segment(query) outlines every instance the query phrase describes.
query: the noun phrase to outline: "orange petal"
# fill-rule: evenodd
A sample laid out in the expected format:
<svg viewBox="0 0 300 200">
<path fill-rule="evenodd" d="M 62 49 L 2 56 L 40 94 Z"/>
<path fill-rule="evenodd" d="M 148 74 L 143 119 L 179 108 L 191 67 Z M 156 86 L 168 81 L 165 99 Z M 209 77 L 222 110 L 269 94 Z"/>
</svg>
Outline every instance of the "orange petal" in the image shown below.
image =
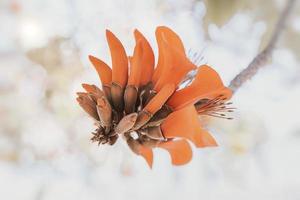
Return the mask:
<svg viewBox="0 0 300 200">
<path fill-rule="evenodd" d="M 183 53 L 185 53 L 184 45 L 183 44 L 179 36 L 172 30 L 168 27 L 164 26 L 158 26 L 156 30 L 156 35 L 157 39 L 164 39 L 169 44 L 173 46 L 171 47 L 174 47 L 179 51 Z"/>
<path fill-rule="evenodd" d="M 159 54 L 157 66 L 155 69 L 152 79 L 152 82 L 155 83 L 157 82 L 163 70 L 164 66 L 164 61 L 165 57 L 163 48 L 163 41 L 164 41 L 169 45 L 174 48 L 178 51 L 183 53 L 184 55 L 185 53 L 185 52 L 183 44 L 179 36 L 173 31 L 169 28 L 164 26 L 161 26 L 157 28 L 155 33 L 156 35 L 156 39 L 158 44 L 158 48 Z"/>
<path fill-rule="evenodd" d="M 138 41 L 134 49 L 134 53 L 132 58 L 128 58 L 130 59 L 130 74 L 128 80 L 128 84 L 126 85 L 134 86 L 138 87 L 139 86 L 142 69 L 141 63 L 142 53 L 143 55 L 142 43 L 139 41 Z"/>
<path fill-rule="evenodd" d="M 157 147 L 162 148 L 168 151 L 171 157 L 172 163 L 174 165 L 182 165 L 188 163 L 192 158 L 192 150 L 189 144 L 186 140 L 182 140 L 174 140 L 160 143 Z"/>
<path fill-rule="evenodd" d="M 203 130 L 200 124 L 197 112 L 194 106 L 192 105 L 191 105 L 184 108 L 171 113 L 161 125 L 161 129 L 163 133 L 166 138 L 177 138 L 175 137 L 185 138 L 191 141 L 198 147 L 203 147 L 203 145 L 209 145 L 208 142 L 212 142 L 210 146 L 214 146 L 215 142 L 213 139 L 209 138 L 210 135 L 208 136 L 205 130 Z"/>
<path fill-rule="evenodd" d="M 231 94 L 230 90 L 224 86 L 217 72 L 210 67 L 205 65 L 199 68 L 198 71 L 197 75 L 191 85 L 174 93 L 167 103 L 170 107 L 176 110 L 180 109 L 188 105 L 194 104 L 195 103 L 199 100 L 205 98 L 211 99 L 223 94 L 225 94 L 225 96 L 230 96 Z"/>
<path fill-rule="evenodd" d="M 173 47 L 167 44 L 166 45 L 167 49 L 165 53 L 164 67 L 160 76 L 154 87 L 155 92 L 156 91 L 160 91 L 160 90 L 164 85 L 168 83 L 172 83 L 176 86 L 180 83 L 188 72 L 194 69 L 196 69 L 196 66 L 191 62 L 189 60 L 183 53 L 177 50 Z"/>
<path fill-rule="evenodd" d="M 139 145 L 139 153 L 146 161 L 150 168 L 152 168 L 153 162 L 153 153 L 152 149 L 141 145 L 140 147 Z"/>
<path fill-rule="evenodd" d="M 151 80 L 154 68 L 154 66 L 155 60 L 153 51 L 149 43 L 143 35 L 137 30 L 135 30 L 134 33 L 136 43 L 141 40 L 143 49 L 143 54 L 141 60 L 142 71 L 140 81 L 140 85 L 142 86 L 148 84 Z"/>
<path fill-rule="evenodd" d="M 200 138 L 198 144 L 197 142 L 197 147 L 213 147 L 218 146 L 218 145 L 213 136 L 206 131 L 204 130 L 198 135 L 200 135 L 199 138 Z"/>
<path fill-rule="evenodd" d="M 95 93 L 95 87 L 94 89 L 93 85 L 83 83 L 82 86 L 88 93 Z"/>
<path fill-rule="evenodd" d="M 145 110 L 151 113 L 151 114 L 155 114 L 165 103 L 168 99 L 173 93 L 175 89 L 175 88 L 174 84 L 167 84 L 153 97 L 145 107 L 144 110 Z"/>
<path fill-rule="evenodd" d="M 89 55 L 89 59 L 95 68 L 97 72 L 102 83 L 102 85 L 110 85 L 112 80 L 112 71 L 111 69 L 106 63 L 99 59 L 93 56 Z"/>
<path fill-rule="evenodd" d="M 123 46 L 119 40 L 113 33 L 108 30 L 106 32 L 107 41 L 110 49 L 112 62 L 112 81 L 118 84 L 122 87 L 125 87 L 128 77 L 128 61 L 127 56 L 125 50 Z"/>
</svg>

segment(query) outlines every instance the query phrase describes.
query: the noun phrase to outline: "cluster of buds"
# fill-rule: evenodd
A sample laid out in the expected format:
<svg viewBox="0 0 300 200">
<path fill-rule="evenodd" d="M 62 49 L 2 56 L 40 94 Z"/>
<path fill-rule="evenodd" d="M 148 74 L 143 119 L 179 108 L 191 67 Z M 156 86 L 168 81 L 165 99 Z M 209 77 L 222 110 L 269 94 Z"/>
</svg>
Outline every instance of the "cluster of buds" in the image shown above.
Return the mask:
<svg viewBox="0 0 300 200">
<path fill-rule="evenodd" d="M 153 148 L 162 148 L 169 152 L 173 165 L 181 165 L 190 161 L 192 157 L 192 151 L 189 141 L 199 148 L 218 145 L 213 137 L 200 126 L 199 115 L 206 115 L 229 119 L 224 112 L 232 112 L 232 108 L 227 106 L 231 104 L 226 102 L 231 96 L 231 91 L 224 86 L 217 72 L 207 65 L 197 66 L 186 54 L 182 41 L 177 34 L 167 27 L 162 26 L 157 28 L 155 33 L 158 45 L 158 60 L 156 65 L 153 51 L 148 41 L 138 30 L 133 31 L 136 44 L 132 56 L 127 56 L 124 47 L 114 34 L 107 30 L 106 35 L 111 54 L 112 64 L 112 69 L 103 61 L 93 56 L 88 57 L 97 71 L 101 81 L 102 90 L 95 85 L 81 84 L 86 92 L 78 92 L 77 100 L 82 108 L 94 119 L 97 127 L 91 140 L 100 144 L 114 145 L 119 137 L 123 138 L 134 153 L 143 156 L 151 168 L 153 161 Z M 182 83 L 186 83 L 188 78 L 190 83 L 181 88 Z"/>
</svg>

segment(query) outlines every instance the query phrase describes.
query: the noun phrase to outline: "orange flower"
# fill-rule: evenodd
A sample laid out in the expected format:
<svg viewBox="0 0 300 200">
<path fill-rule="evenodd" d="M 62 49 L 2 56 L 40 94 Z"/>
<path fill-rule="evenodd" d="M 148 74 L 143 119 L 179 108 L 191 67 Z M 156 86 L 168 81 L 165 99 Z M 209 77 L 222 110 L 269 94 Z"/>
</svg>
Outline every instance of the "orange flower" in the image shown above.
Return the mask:
<svg viewBox="0 0 300 200">
<path fill-rule="evenodd" d="M 148 41 L 138 30 L 134 31 L 136 45 L 132 56 L 127 56 L 124 47 L 113 33 L 106 31 L 107 40 L 111 54 L 112 64 L 112 69 L 104 62 L 93 56 L 88 57 L 98 73 L 102 84 L 102 90 L 95 85 L 83 84 L 84 92 L 78 92 L 77 102 L 95 121 L 97 127 L 91 139 L 99 144 L 108 144 L 113 145 L 121 135 L 126 141 L 131 150 L 145 159 L 151 168 L 153 161 L 153 148 L 161 148 L 167 150 L 171 157 L 172 165 L 184 165 L 192 159 L 192 151 L 189 141 L 199 148 L 217 146 L 215 139 L 200 125 L 199 116 L 206 115 L 222 118 L 231 119 L 226 116 L 224 112 L 232 112 L 233 108 L 227 107 L 232 103 L 225 103 L 232 95 L 231 90 L 224 86 L 217 72 L 207 65 L 196 66 L 187 56 L 182 42 L 179 36 L 168 27 L 162 26 L 157 28 L 156 33 L 159 54 L 156 68 L 154 68 L 154 53 Z M 192 83 L 182 89 L 178 89 L 180 85 L 189 79 Z M 192 71 L 197 72 L 195 76 L 190 76 Z"/>
</svg>

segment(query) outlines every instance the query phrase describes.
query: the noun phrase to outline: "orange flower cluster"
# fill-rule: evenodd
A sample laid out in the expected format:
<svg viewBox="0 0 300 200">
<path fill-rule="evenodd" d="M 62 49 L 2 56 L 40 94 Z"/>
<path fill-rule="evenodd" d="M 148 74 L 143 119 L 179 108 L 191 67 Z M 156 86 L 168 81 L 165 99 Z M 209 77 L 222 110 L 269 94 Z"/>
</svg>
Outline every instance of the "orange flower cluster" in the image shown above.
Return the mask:
<svg viewBox="0 0 300 200">
<path fill-rule="evenodd" d="M 158 45 L 158 60 L 155 68 L 155 60 L 153 51 L 148 41 L 138 30 L 133 31 L 136 44 L 132 56 L 127 56 L 124 47 L 114 34 L 107 30 L 106 35 L 112 59 L 112 68 L 98 58 L 91 56 L 89 58 L 99 75 L 102 85 L 102 90 L 95 85 L 83 84 L 84 92 L 78 92 L 77 100 L 80 105 L 95 121 L 97 127 L 91 140 L 99 143 L 113 145 L 120 136 L 125 140 L 133 152 L 144 157 L 150 167 L 152 167 L 153 159 L 153 148 L 162 148 L 169 152 L 173 165 L 184 165 L 192 159 L 192 151 L 189 141 L 199 148 L 218 145 L 213 137 L 200 126 L 199 115 L 208 115 L 228 119 L 224 113 L 233 111 L 226 102 L 231 96 L 231 91 L 224 86 L 217 72 L 207 65 L 196 66 L 187 56 L 182 42 L 178 35 L 169 28 L 161 25 L 155 32 Z M 190 78 L 191 83 L 182 89 L 178 88 L 187 78 L 191 72 L 195 72 L 195 76 Z"/>
</svg>

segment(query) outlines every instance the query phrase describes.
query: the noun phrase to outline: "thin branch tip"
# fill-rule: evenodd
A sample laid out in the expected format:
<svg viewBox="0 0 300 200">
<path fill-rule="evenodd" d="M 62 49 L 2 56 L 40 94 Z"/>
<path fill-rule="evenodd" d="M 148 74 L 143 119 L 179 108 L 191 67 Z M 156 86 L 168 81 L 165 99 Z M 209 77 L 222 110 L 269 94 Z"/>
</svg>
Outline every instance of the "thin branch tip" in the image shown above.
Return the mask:
<svg viewBox="0 0 300 200">
<path fill-rule="evenodd" d="M 285 28 L 287 20 L 296 1 L 297 0 L 287 0 L 287 1 L 286 5 L 278 19 L 277 23 L 275 27 L 270 40 L 266 47 L 258 54 L 254 58 L 246 68 L 242 70 L 239 74 L 236 75 L 234 79 L 230 82 L 229 87 L 233 92 L 234 93 L 246 82 L 252 78 L 257 73 L 259 69 L 265 66 L 269 60 L 276 45 L 282 33 Z"/>
</svg>

